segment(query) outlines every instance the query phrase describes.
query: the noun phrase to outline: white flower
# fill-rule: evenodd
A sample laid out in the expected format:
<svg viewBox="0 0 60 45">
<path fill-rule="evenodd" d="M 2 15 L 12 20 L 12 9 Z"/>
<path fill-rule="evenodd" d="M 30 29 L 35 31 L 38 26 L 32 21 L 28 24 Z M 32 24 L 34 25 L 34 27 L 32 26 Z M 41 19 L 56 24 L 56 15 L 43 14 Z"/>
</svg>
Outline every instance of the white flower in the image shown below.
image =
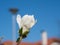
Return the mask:
<svg viewBox="0 0 60 45">
<path fill-rule="evenodd" d="M 33 15 L 25 15 L 22 17 L 18 14 L 16 19 L 19 26 L 19 28 L 23 27 L 23 32 L 24 32 L 28 29 L 32 28 L 35 24 L 37 21 L 38 20 L 35 20 Z"/>
<path fill-rule="evenodd" d="M 19 15 L 18 14 L 16 20 L 19 26 L 20 29 L 21 27 L 21 16 Z"/>
</svg>

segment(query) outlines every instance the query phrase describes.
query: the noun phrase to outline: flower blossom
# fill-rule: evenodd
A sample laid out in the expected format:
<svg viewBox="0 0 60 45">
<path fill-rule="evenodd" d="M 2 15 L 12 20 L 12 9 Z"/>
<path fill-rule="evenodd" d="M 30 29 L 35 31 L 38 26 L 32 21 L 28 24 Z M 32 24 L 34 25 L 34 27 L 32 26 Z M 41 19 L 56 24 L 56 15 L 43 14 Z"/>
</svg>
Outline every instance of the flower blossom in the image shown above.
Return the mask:
<svg viewBox="0 0 60 45">
<path fill-rule="evenodd" d="M 18 24 L 19 28 L 23 28 L 22 34 L 23 33 L 26 31 L 30 31 L 28 30 L 33 27 L 37 21 L 36 19 L 35 21 L 34 15 L 24 15 L 22 18 L 21 15 L 18 14 L 16 19 Z"/>
</svg>

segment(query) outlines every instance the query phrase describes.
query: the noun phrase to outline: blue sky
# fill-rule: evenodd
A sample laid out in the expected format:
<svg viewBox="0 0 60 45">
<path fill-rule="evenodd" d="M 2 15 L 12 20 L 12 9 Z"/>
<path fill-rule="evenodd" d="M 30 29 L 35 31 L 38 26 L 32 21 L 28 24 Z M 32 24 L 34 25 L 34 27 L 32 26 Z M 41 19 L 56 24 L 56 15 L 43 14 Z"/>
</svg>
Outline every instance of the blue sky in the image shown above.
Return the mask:
<svg viewBox="0 0 60 45">
<path fill-rule="evenodd" d="M 42 39 L 41 36 L 41 30 L 45 29 L 43 30 L 47 31 L 48 35 L 48 38 L 53 37 L 59 37 L 59 30 L 58 26 L 59 28 L 58 24 L 58 20 L 60 20 L 60 0 L 0 0 L 0 36 L 4 36 L 4 40 L 12 40 L 12 15 L 9 11 L 10 8 L 18 8 L 19 9 L 18 14 L 22 14 L 20 15 L 22 16 L 26 14 L 33 14 L 37 20 L 37 22 L 35 26 L 31 28 L 30 33 L 29 32 L 28 37 L 23 40 L 24 41 L 28 42 L 26 41 L 30 42 L 34 42 L 38 41 Z M 18 30 L 18 26 L 16 22 L 16 31 Z M 16 39 L 18 37 L 18 33 L 16 32 Z"/>
</svg>

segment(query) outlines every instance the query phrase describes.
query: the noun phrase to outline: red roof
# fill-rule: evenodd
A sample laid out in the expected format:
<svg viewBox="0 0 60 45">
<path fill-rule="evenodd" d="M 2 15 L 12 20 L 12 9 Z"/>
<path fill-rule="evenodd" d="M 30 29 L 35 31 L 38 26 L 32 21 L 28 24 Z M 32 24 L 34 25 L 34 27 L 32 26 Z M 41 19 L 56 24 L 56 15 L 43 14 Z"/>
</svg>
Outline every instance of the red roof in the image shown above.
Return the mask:
<svg viewBox="0 0 60 45">
<path fill-rule="evenodd" d="M 42 45 L 42 42 L 40 41 L 34 43 L 22 42 L 21 41 L 20 45 Z M 54 42 L 59 42 L 60 44 L 60 39 L 56 38 L 51 38 L 49 39 L 48 40 L 48 45 L 49 45 Z M 6 41 L 2 44 L 7 45 L 13 45 L 13 42 L 11 41 Z"/>
</svg>

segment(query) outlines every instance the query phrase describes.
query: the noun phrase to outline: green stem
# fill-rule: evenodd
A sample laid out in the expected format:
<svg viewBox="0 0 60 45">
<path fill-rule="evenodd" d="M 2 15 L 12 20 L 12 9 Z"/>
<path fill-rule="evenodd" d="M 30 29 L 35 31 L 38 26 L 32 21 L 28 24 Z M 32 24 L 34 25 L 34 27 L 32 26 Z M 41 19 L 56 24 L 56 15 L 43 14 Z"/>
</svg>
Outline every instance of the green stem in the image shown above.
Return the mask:
<svg viewBox="0 0 60 45">
<path fill-rule="evenodd" d="M 17 43 L 17 45 L 21 45 L 20 44 L 22 40 L 22 36 L 20 36 L 20 39 Z"/>
</svg>

